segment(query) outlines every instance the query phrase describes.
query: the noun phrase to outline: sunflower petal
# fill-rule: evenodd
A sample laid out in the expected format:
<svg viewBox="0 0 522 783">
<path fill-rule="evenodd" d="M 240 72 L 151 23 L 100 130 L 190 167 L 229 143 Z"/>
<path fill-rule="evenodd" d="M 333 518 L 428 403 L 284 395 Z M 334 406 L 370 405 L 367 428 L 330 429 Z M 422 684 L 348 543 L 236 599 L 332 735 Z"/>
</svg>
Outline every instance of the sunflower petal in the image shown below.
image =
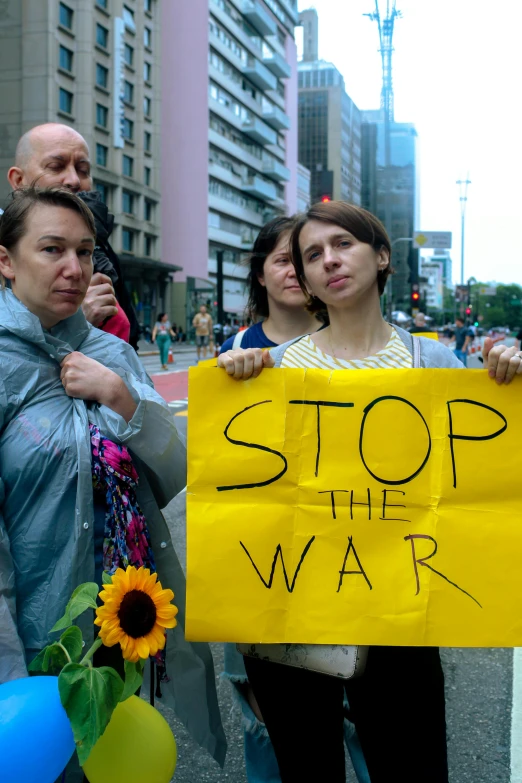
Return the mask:
<svg viewBox="0 0 522 783">
<path fill-rule="evenodd" d="M 140 658 L 146 659 L 149 655 L 149 646 L 146 640 L 146 637 L 140 637 L 135 640 L 135 647 L 138 654 Z"/>
<path fill-rule="evenodd" d="M 157 618 L 156 622 L 165 628 L 172 628 L 176 627 L 177 623 L 177 620 L 173 617 L 169 619 L 163 619 Z"/>
</svg>

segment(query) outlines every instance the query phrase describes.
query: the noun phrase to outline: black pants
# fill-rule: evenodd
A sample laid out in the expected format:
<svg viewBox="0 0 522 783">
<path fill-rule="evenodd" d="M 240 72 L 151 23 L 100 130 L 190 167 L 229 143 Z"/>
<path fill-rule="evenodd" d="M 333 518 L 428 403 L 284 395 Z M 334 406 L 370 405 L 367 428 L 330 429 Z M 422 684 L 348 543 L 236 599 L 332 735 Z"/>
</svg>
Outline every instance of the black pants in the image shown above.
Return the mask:
<svg viewBox="0 0 522 783">
<path fill-rule="evenodd" d="M 260 708 L 277 757 L 283 783 L 345 783 L 345 771 L 343 732 L 343 688 L 346 688 L 352 719 L 357 729 L 372 783 L 389 783 L 393 780 L 402 783 L 448 783 L 446 740 L 444 681 L 438 648 L 420 647 L 371 647 L 365 672 L 360 678 L 346 681 L 280 664 L 244 657 L 246 671 Z"/>
</svg>

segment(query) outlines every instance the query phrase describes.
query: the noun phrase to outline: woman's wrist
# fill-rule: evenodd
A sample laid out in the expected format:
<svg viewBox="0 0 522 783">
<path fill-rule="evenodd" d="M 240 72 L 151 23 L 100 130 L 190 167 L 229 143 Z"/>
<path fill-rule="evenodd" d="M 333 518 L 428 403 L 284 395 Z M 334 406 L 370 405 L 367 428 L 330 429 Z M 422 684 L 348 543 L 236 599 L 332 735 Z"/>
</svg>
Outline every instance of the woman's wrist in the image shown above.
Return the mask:
<svg viewBox="0 0 522 783">
<path fill-rule="evenodd" d="M 124 418 L 127 423 L 131 420 L 137 408 L 137 405 L 123 380 L 113 372 L 114 378 L 106 386 L 105 390 L 99 402 L 112 410 Z"/>
</svg>

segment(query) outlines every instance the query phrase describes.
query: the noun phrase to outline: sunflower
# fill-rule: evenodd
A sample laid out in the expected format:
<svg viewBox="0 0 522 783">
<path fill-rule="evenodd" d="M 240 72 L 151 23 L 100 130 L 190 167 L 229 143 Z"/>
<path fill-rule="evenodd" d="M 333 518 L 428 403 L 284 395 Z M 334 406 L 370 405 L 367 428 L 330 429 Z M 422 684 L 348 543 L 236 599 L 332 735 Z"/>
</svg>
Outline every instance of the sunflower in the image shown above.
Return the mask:
<svg viewBox="0 0 522 783">
<path fill-rule="evenodd" d="M 96 610 L 95 624 L 100 627 L 99 635 L 104 645 L 108 647 L 120 643 L 123 657 L 132 662 L 154 655 L 165 646 L 165 629 L 175 627 L 177 623 L 175 617 L 179 609 L 170 603 L 174 597 L 174 593 L 169 589 L 163 589 L 155 573 L 151 574 L 149 568 L 129 566 L 125 571 L 119 567 L 112 577 L 112 583 L 105 585 L 99 595 L 104 604 Z"/>
</svg>

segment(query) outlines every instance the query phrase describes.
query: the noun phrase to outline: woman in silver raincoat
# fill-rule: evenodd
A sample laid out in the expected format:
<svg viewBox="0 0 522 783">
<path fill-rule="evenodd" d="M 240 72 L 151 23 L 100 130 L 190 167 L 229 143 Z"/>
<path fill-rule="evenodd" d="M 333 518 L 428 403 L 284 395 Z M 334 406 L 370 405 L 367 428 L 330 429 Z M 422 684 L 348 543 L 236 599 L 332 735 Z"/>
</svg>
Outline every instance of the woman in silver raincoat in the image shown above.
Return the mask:
<svg viewBox="0 0 522 783">
<path fill-rule="evenodd" d="M 94 229 L 90 212 L 75 195 L 61 191 L 17 191 L 0 221 L 0 488 L 0 683 L 27 675 L 27 664 L 49 642 L 48 631 L 63 614 L 68 599 L 76 586 L 95 578 L 95 514 L 89 426 L 94 424 L 105 438 L 128 448 L 139 477 L 136 496 L 146 521 L 158 575 L 164 588 L 173 589 L 180 622 L 167 636 L 166 669 L 170 681 L 162 682 L 163 695 L 196 740 L 223 765 L 226 748 L 217 699 L 211 653 L 208 645 L 186 642 L 184 634 L 185 581 L 161 510 L 186 484 L 186 453 L 167 405 L 155 391 L 133 349 L 119 339 L 89 325 L 80 309 L 92 272 Z M 93 634 L 92 618 L 84 616 L 84 639 Z M 5 289 L 4 278 L 10 281 L 11 290 Z"/>
</svg>

